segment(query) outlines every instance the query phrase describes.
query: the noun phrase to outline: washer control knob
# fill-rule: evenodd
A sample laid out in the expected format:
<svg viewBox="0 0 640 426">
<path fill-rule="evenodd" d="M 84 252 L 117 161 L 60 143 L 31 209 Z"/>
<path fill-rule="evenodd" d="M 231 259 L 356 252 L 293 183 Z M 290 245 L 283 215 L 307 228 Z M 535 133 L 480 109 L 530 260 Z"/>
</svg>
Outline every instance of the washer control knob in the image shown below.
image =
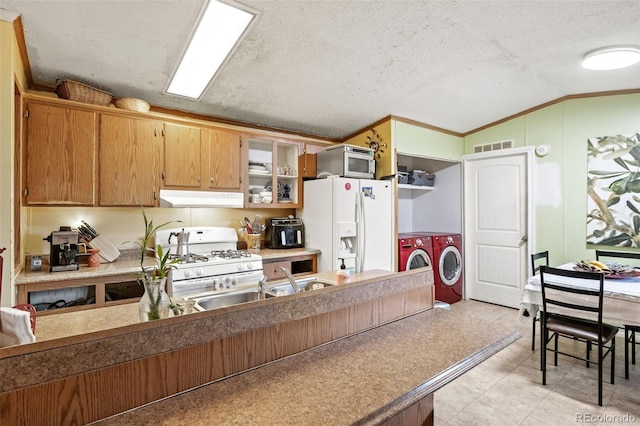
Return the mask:
<svg viewBox="0 0 640 426">
<path fill-rule="evenodd" d="M 416 246 L 421 247 L 423 246 L 423 242 L 422 239 L 418 238 L 416 238 L 415 243 Z"/>
</svg>

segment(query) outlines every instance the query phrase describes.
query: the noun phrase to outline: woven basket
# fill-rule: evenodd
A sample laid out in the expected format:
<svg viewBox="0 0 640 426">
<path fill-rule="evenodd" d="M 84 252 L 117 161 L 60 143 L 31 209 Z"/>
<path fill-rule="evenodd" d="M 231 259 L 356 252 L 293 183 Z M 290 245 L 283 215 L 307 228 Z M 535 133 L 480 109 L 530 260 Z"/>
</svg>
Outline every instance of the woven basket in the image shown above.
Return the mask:
<svg viewBox="0 0 640 426">
<path fill-rule="evenodd" d="M 150 104 L 143 100 L 135 98 L 120 98 L 115 101 L 115 106 L 118 108 L 134 111 L 143 112 L 148 112 L 150 109 Z"/>
<path fill-rule="evenodd" d="M 82 83 L 70 80 L 63 80 L 57 84 L 56 93 L 60 98 L 82 102 L 107 106 L 111 103 L 112 95 L 109 93 Z"/>
</svg>

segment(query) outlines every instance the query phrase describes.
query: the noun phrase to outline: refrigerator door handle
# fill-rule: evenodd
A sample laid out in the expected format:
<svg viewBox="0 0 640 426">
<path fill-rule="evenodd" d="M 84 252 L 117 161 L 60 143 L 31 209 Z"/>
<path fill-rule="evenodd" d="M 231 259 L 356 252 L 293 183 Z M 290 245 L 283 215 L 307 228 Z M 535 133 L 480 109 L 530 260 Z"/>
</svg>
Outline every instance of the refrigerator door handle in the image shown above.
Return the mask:
<svg viewBox="0 0 640 426">
<path fill-rule="evenodd" d="M 361 222 L 360 227 L 359 250 L 360 258 L 359 262 L 360 264 L 358 272 L 362 272 L 364 268 L 364 264 L 366 241 L 366 231 L 365 233 L 366 225 L 366 219 L 364 198 L 364 194 L 361 190 L 359 195 L 361 208 L 360 207 Z"/>
<path fill-rule="evenodd" d="M 356 233 L 356 251 L 355 268 L 355 272 L 360 272 L 360 265 L 362 257 L 361 249 L 362 251 L 361 236 L 362 231 L 361 228 L 361 209 L 362 209 L 360 197 L 358 192 L 355 198 L 355 211 Z"/>
</svg>

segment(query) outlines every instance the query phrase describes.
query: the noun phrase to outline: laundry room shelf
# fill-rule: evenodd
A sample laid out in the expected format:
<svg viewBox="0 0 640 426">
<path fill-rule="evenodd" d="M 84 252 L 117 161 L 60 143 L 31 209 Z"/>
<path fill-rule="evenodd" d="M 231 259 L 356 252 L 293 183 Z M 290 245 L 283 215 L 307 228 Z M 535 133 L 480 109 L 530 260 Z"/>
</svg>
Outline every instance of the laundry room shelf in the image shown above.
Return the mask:
<svg viewBox="0 0 640 426">
<path fill-rule="evenodd" d="M 407 184 L 398 184 L 398 188 L 401 189 L 419 190 L 424 191 L 430 191 L 434 189 L 434 187 L 432 186 L 423 186 Z"/>
</svg>

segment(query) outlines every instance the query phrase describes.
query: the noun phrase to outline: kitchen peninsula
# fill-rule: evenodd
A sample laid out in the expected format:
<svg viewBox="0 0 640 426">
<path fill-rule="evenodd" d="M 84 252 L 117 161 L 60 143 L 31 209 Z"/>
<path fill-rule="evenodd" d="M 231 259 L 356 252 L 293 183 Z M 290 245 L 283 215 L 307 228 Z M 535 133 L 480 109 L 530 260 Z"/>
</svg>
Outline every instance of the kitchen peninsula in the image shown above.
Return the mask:
<svg viewBox="0 0 640 426">
<path fill-rule="evenodd" d="M 412 415 L 425 420 L 431 417 L 431 393 L 519 337 L 508 327 L 468 320 L 474 316 L 454 311 L 433 310 L 433 272 L 429 268 L 398 273 L 371 271 L 354 277 L 348 284 L 147 323 L 140 323 L 0 350 L 0 424 L 84 424 L 136 409 L 132 412 L 104 420 L 108 424 L 136 424 L 157 419 L 144 417 L 149 413 L 165 414 L 167 421 L 177 412 L 192 424 L 204 424 L 244 421 L 239 414 L 259 416 L 244 420 L 258 423 L 270 422 L 278 414 L 280 422 L 287 422 L 282 413 L 307 416 L 309 422 L 319 419 L 310 415 L 335 415 L 334 423 L 382 423 L 394 416 Z M 159 399 L 150 411 L 139 407 Z M 201 406 L 201 399 L 211 401 L 192 411 L 191 404 Z M 354 411 L 352 403 L 362 407 Z"/>
<path fill-rule="evenodd" d="M 433 392 L 518 339 L 519 335 L 505 326 L 484 324 L 474 320 L 474 314 L 461 311 L 431 310 L 325 345 L 145 407 L 98 422 L 99 426 L 154 424 L 186 424 L 197 426 L 236 424 L 281 425 L 424 425 L 433 424 Z"/>
</svg>

